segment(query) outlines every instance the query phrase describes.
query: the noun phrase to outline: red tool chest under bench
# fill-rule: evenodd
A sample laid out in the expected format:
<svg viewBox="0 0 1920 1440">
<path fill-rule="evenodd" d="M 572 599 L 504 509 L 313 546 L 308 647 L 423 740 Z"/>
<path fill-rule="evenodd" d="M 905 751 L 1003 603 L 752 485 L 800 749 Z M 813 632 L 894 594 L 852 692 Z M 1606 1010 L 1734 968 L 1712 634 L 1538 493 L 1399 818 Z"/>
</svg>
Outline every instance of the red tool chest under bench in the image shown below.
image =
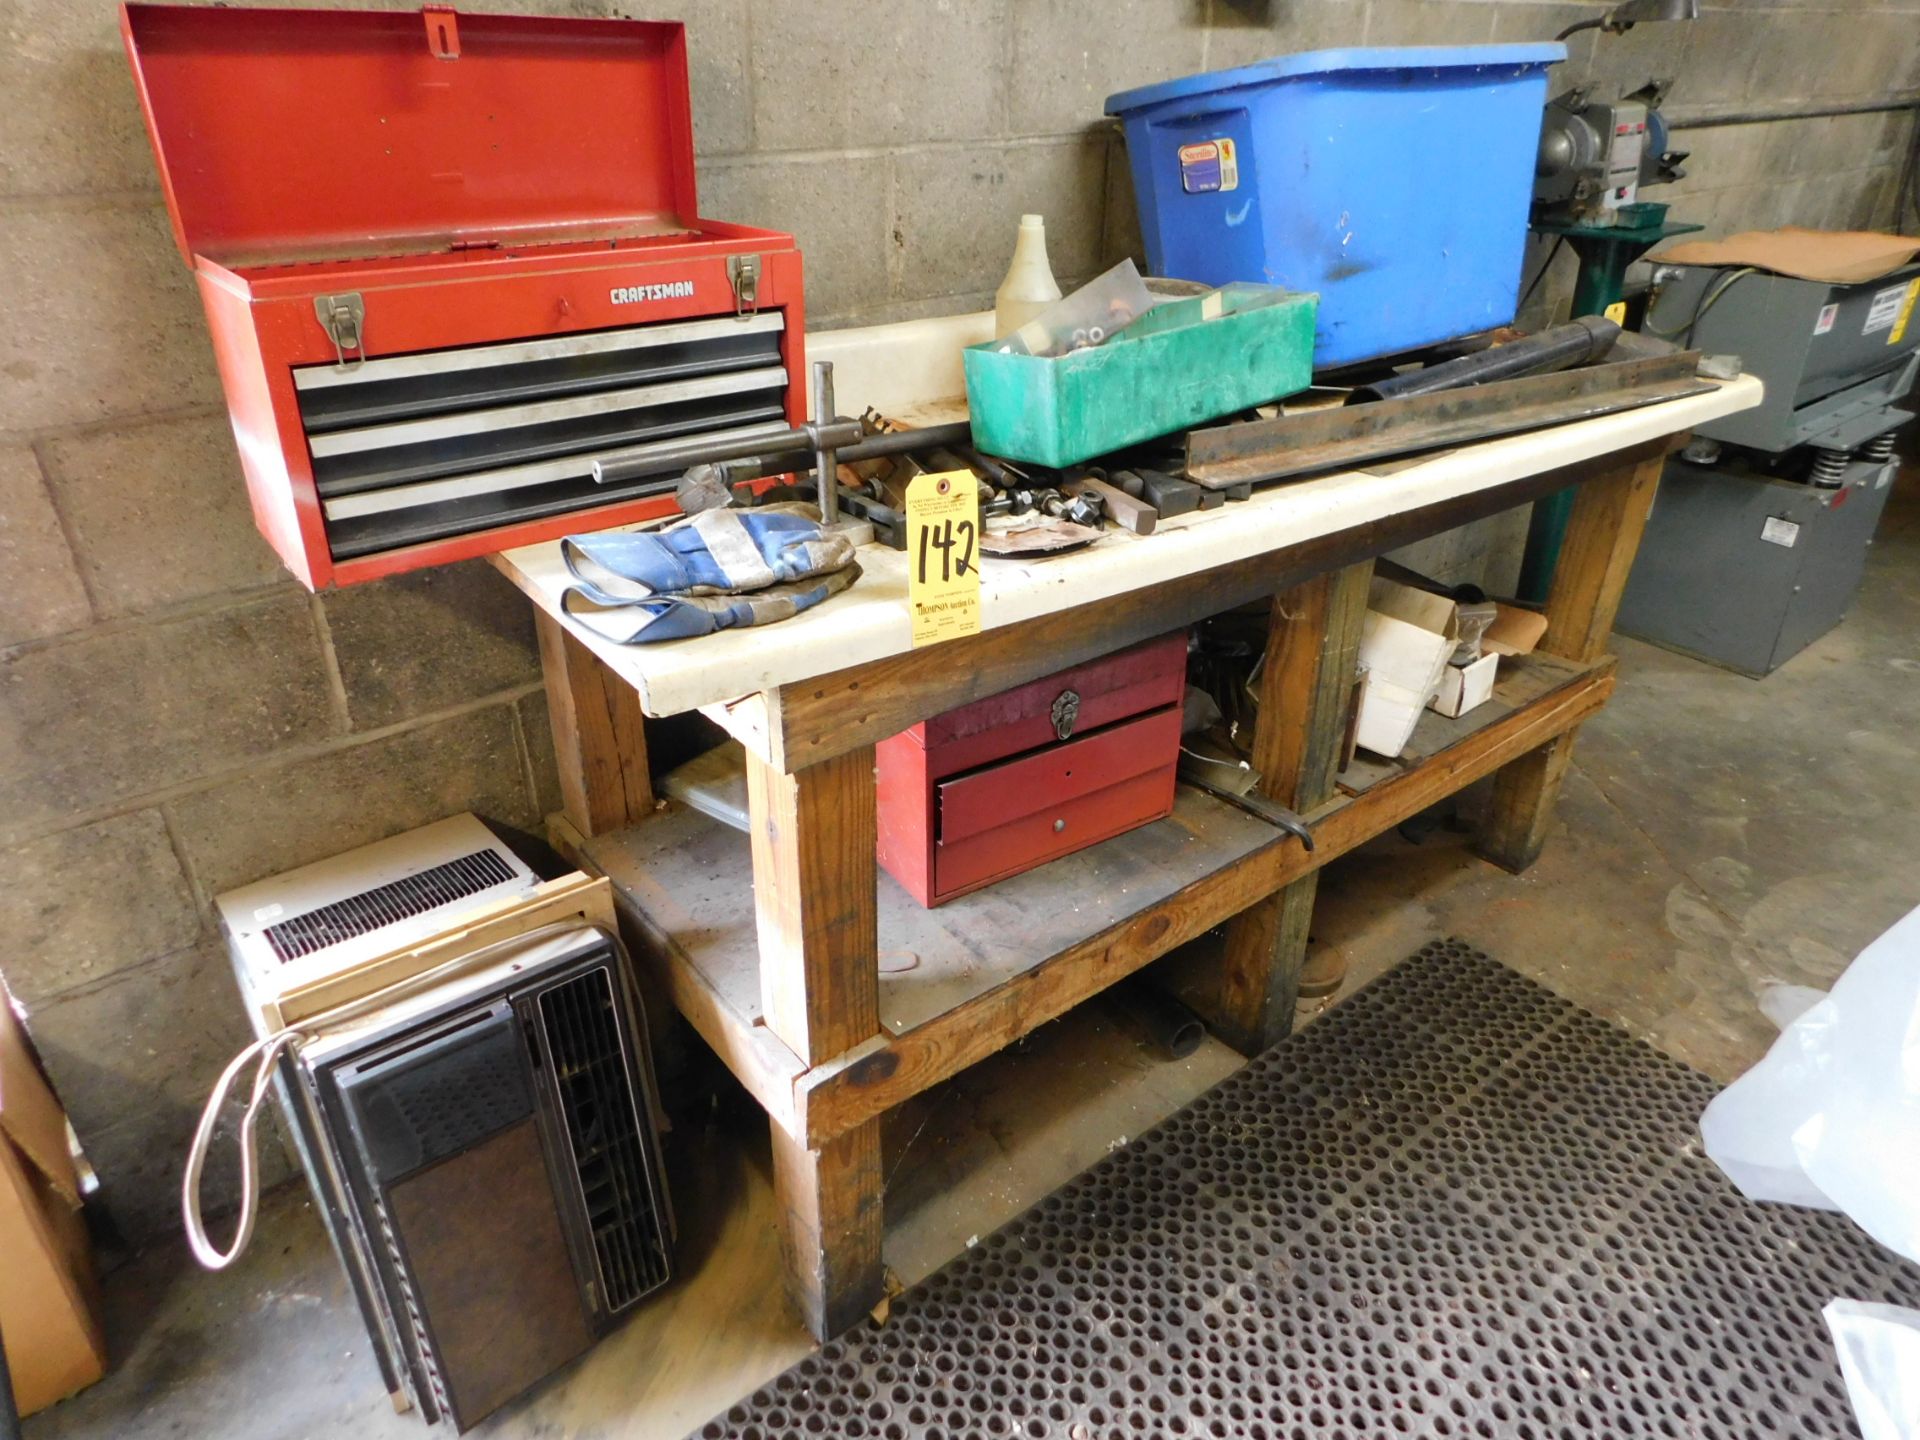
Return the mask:
<svg viewBox="0 0 1920 1440">
<path fill-rule="evenodd" d="M 590 459 L 679 438 L 780 431 L 805 417 L 801 260 L 789 235 L 698 218 L 685 34 L 679 23 L 420 12 L 272 10 L 131 4 L 122 26 L 180 249 L 197 276 L 258 525 L 296 577 L 311 588 L 339 585 L 673 511 L 671 476 L 596 487 Z"/>
<path fill-rule="evenodd" d="M 1186 638 L 1184 630 L 947 712 L 883 742 L 877 748 L 878 860 L 923 905 L 932 906 L 1168 815 L 1172 810 L 1185 686 Z"/>
</svg>

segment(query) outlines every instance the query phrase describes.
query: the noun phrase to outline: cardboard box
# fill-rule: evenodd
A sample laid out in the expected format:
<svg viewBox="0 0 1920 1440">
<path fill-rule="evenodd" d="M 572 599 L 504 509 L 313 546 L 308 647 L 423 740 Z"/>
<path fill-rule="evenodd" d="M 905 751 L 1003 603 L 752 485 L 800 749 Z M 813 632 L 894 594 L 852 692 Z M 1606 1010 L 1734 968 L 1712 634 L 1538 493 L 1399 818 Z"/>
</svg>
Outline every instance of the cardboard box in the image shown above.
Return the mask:
<svg viewBox="0 0 1920 1440">
<path fill-rule="evenodd" d="M 1438 692 L 1429 703 L 1429 708 L 1444 716 L 1455 718 L 1470 711 L 1491 697 L 1499 658 L 1498 654 L 1490 652 L 1464 666 L 1448 663 L 1442 676 Z"/>
<path fill-rule="evenodd" d="M 1358 745 L 1388 759 L 1401 755 L 1422 712 L 1431 705 L 1445 714 L 1462 714 L 1491 695 L 1497 656 L 1516 656 L 1530 653 L 1546 630 L 1545 615 L 1496 601 L 1496 616 L 1480 640 L 1483 653 L 1473 664 L 1486 666 L 1469 680 L 1463 675 L 1457 683 L 1458 711 L 1433 705 L 1445 685 L 1456 685 L 1448 674 L 1460 637 L 1459 606 L 1451 596 L 1376 575 L 1372 582 L 1358 660 L 1367 672 L 1367 684 L 1359 705 Z M 1483 683 L 1485 693 L 1472 697 Z"/>
<path fill-rule="evenodd" d="M 66 1115 L 40 1073 L 4 986 L 0 986 L 0 1254 L 7 1278 L 0 1286 L 0 1325 L 17 1408 L 22 1415 L 32 1414 L 101 1378 L 106 1360 L 91 1253 L 81 1206 L 79 1180 L 68 1148 Z"/>
<path fill-rule="evenodd" d="M 1359 746 L 1388 758 L 1400 755 L 1423 711 L 1437 692 L 1458 641 L 1457 607 L 1453 599 L 1376 576 L 1372 581 L 1359 654 L 1369 678 L 1360 705 L 1357 735 Z"/>
</svg>

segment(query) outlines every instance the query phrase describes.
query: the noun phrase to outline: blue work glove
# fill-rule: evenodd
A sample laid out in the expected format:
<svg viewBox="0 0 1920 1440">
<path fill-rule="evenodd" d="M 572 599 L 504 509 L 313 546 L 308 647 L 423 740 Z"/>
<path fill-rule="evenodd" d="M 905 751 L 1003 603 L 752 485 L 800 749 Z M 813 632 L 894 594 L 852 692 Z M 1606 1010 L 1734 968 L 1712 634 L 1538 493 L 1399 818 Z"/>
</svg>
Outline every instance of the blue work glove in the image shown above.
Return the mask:
<svg viewBox="0 0 1920 1440">
<path fill-rule="evenodd" d="M 710 510 L 663 530 L 639 533 L 610 532 L 563 539 L 562 556 L 577 583 L 562 594 L 563 612 L 617 643 L 644 643 L 702 635 L 737 626 L 766 624 L 791 616 L 848 587 L 859 574 L 851 541 L 788 507 Z"/>
</svg>

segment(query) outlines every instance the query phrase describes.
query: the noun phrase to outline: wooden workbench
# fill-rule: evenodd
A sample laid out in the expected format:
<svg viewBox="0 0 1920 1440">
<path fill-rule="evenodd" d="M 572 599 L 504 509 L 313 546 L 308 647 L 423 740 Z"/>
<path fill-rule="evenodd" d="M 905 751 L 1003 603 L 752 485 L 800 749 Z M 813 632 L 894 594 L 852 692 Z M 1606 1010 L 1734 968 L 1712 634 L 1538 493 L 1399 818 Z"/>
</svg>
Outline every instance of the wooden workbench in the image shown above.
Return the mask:
<svg viewBox="0 0 1920 1440">
<path fill-rule="evenodd" d="M 983 633 L 927 649 L 910 648 L 903 556 L 868 546 L 860 583 L 816 610 L 775 626 L 653 647 L 621 648 L 578 629 L 559 614 L 565 575 L 554 544 L 508 552 L 495 562 L 535 603 L 564 800 L 554 831 L 581 864 L 610 876 L 637 958 L 769 1114 L 792 1291 L 813 1333 L 824 1338 L 860 1318 L 881 1296 L 880 1116 L 1213 927 L 1227 924 L 1225 948 L 1188 964 L 1178 983 L 1219 1035 L 1252 1054 L 1290 1029 L 1319 867 L 1479 778 L 1498 776 L 1481 853 L 1515 871 L 1538 856 L 1578 725 L 1602 706 L 1615 681 L 1606 642 L 1666 453 L 1692 425 L 1759 403 L 1759 382 L 1745 378 L 1683 400 L 1471 446 L 1383 473 L 1343 474 L 1266 487 L 1250 501 L 1169 522 L 1150 538 L 1114 533 L 1088 551 L 1035 564 L 993 564 L 983 575 Z M 1253 754 L 1270 796 L 1310 816 L 1315 851 L 1217 799 L 1183 789 L 1171 817 L 927 912 L 875 865 L 874 743 L 934 714 L 1269 595 L 1274 598 Z M 1493 701 L 1454 721 L 1427 714 L 1402 764 L 1336 785 L 1335 766 L 1373 561 L 1381 553 L 1572 485 L 1579 486 L 1537 654 L 1505 666 Z M 751 834 L 654 799 L 643 717 L 705 713 L 743 745 Z"/>
</svg>

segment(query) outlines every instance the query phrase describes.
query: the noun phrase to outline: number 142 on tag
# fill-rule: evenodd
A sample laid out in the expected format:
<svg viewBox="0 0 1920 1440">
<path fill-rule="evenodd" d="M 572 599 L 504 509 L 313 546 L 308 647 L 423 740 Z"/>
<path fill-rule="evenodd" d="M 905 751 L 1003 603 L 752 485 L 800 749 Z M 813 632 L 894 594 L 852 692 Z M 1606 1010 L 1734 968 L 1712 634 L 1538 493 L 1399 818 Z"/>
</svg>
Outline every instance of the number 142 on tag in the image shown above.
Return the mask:
<svg viewBox="0 0 1920 1440">
<path fill-rule="evenodd" d="M 980 631 L 979 518 L 977 479 L 968 471 L 956 471 L 918 476 L 909 485 L 906 496 L 908 595 L 912 626 L 912 645 L 918 647 Z"/>
</svg>

